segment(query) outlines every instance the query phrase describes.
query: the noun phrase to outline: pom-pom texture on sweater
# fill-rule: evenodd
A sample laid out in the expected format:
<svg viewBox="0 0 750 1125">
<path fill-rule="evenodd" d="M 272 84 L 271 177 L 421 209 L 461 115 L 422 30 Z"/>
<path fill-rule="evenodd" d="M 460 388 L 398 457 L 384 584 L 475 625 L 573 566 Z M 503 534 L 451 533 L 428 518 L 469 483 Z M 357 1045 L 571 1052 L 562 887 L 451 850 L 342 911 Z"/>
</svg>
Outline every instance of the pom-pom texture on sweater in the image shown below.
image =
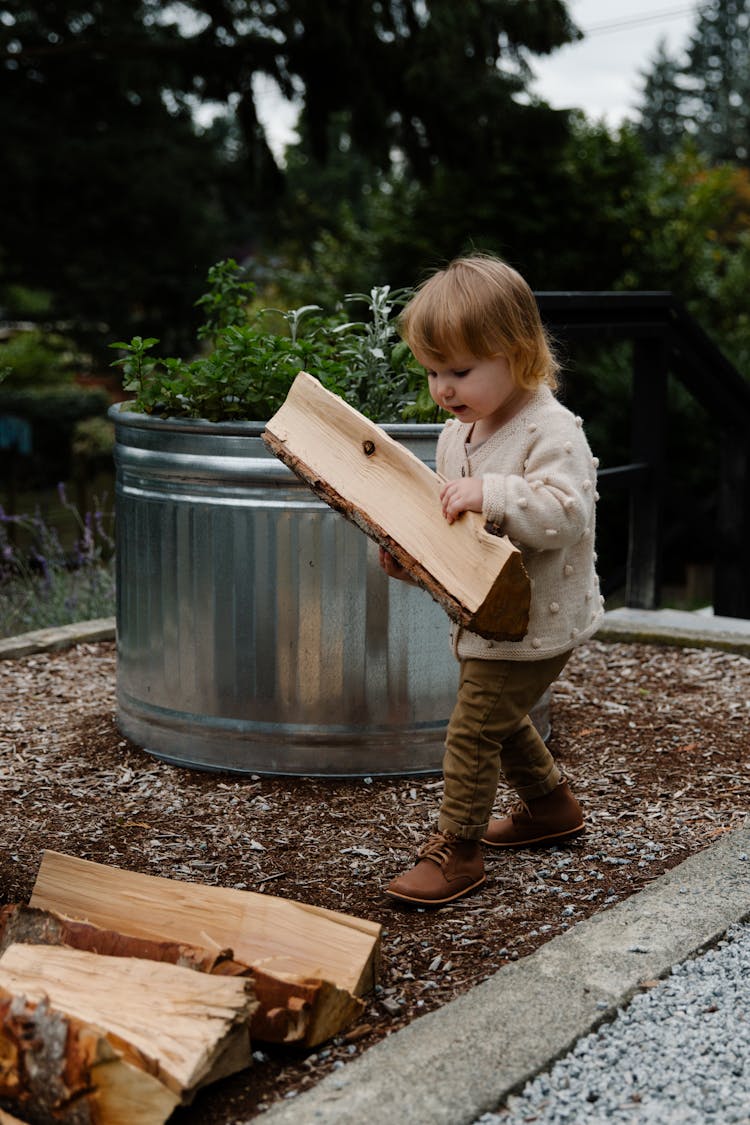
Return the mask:
<svg viewBox="0 0 750 1125">
<path fill-rule="evenodd" d="M 452 630 L 454 652 L 458 658 L 538 660 L 566 651 L 591 635 L 597 629 L 604 609 L 595 568 L 596 459 L 592 455 L 580 421 L 543 384 L 524 408 L 473 452 L 466 453 L 472 426 L 451 418 L 442 431 L 437 446 L 437 470 L 449 480 L 468 475 L 483 478 L 483 517 L 520 549 L 531 584 L 530 628 L 521 642 L 490 641 L 455 625 Z"/>
</svg>

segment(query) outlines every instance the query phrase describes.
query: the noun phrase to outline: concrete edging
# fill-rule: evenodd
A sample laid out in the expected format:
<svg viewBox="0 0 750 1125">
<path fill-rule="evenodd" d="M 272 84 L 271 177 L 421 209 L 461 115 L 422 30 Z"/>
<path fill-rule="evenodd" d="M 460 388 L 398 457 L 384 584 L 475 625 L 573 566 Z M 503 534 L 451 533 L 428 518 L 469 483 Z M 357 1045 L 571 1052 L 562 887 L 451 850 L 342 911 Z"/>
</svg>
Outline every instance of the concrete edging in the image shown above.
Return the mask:
<svg viewBox="0 0 750 1125">
<path fill-rule="evenodd" d="M 681 647 L 712 648 L 750 657 L 750 620 L 668 609 L 656 610 L 641 610 L 629 608 L 621 608 L 605 613 L 603 623 L 595 635 L 596 639 L 608 642 L 643 643 L 676 645 Z"/>
<path fill-rule="evenodd" d="M 641 982 L 667 975 L 672 967 L 714 945 L 731 925 L 750 919 L 750 820 L 743 826 L 659 877 L 641 892 L 577 924 L 522 960 L 509 964 L 469 992 L 392 1034 L 306 1092 L 263 1113 L 263 1122 L 272 1125 L 347 1125 L 359 1121 L 382 1125 L 470 1125 L 484 1112 L 492 1112 L 514 1091 L 569 1051 L 578 1039 L 615 1014 L 638 990 Z"/>
<path fill-rule="evenodd" d="M 79 643 L 95 642 L 116 639 L 115 617 L 108 617 L 38 630 L 0 640 L 0 659 L 15 659 L 38 653 L 42 653 L 66 648 Z"/>
</svg>

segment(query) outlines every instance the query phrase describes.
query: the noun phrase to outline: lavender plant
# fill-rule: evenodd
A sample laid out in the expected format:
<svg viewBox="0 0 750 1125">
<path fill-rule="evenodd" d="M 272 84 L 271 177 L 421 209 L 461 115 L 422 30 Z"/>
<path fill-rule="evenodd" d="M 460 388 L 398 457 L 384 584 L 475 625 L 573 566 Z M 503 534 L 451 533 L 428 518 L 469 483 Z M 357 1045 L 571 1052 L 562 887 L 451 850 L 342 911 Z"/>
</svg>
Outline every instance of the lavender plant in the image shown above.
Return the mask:
<svg viewBox="0 0 750 1125">
<path fill-rule="evenodd" d="M 71 548 L 64 548 L 57 530 L 49 525 L 38 509 L 34 514 L 8 515 L 0 505 L 0 636 L 8 637 L 36 629 L 67 624 L 75 621 L 114 615 L 115 610 L 114 541 L 110 530 L 112 517 L 104 512 L 104 500 L 94 500 L 94 510 L 82 514 L 66 495 L 64 485 L 60 484 L 58 490 L 60 501 L 73 518 L 77 534 Z"/>
</svg>

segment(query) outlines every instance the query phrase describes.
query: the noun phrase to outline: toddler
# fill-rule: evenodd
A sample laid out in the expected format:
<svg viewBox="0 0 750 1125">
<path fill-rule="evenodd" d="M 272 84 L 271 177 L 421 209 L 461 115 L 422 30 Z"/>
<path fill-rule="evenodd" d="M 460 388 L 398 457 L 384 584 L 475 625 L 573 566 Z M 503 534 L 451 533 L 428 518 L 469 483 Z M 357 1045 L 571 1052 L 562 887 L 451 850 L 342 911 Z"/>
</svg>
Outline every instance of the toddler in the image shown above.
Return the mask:
<svg viewBox="0 0 750 1125">
<path fill-rule="evenodd" d="M 443 765 L 444 792 L 436 834 L 420 849 L 417 865 L 391 882 L 385 891 L 391 898 L 421 905 L 440 905 L 471 892 L 485 881 L 481 843 L 495 850 L 569 839 L 584 829 L 580 805 L 527 714 L 565 665 L 574 646 L 595 632 L 603 612 L 594 555 L 596 465 L 580 423 L 554 396 L 557 368 L 531 289 L 517 272 L 494 256 L 478 255 L 454 260 L 419 288 L 401 316 L 402 335 L 426 371 L 432 400 L 450 414 L 437 445 L 437 470 L 446 481 L 440 493 L 444 518 L 451 524 L 465 511 L 477 511 L 521 550 L 532 588 L 528 633 L 521 642 L 490 641 L 454 624 L 451 631 L 453 650 L 460 664 L 458 696 L 448 727 Z M 491 819 L 500 772 L 520 801 L 503 819 Z M 411 580 L 391 555 L 380 549 L 380 564 L 391 577 Z"/>
</svg>

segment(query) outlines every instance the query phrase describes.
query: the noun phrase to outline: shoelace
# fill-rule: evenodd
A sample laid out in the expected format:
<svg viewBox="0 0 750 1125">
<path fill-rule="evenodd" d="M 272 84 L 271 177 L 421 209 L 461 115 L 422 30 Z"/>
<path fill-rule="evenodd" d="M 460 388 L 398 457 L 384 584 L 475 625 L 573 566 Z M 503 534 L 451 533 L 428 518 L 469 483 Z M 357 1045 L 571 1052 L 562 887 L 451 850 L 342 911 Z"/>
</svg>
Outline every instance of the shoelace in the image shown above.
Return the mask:
<svg viewBox="0 0 750 1125">
<path fill-rule="evenodd" d="M 527 805 L 521 800 L 520 800 L 511 807 L 510 814 L 511 819 L 515 821 L 516 817 L 529 817 L 529 810 Z"/>
<path fill-rule="evenodd" d="M 455 841 L 455 837 L 443 833 L 439 833 L 428 838 L 427 842 L 418 850 L 418 857 L 432 860 L 438 864 L 445 862 L 450 858 L 453 852 Z"/>
</svg>

